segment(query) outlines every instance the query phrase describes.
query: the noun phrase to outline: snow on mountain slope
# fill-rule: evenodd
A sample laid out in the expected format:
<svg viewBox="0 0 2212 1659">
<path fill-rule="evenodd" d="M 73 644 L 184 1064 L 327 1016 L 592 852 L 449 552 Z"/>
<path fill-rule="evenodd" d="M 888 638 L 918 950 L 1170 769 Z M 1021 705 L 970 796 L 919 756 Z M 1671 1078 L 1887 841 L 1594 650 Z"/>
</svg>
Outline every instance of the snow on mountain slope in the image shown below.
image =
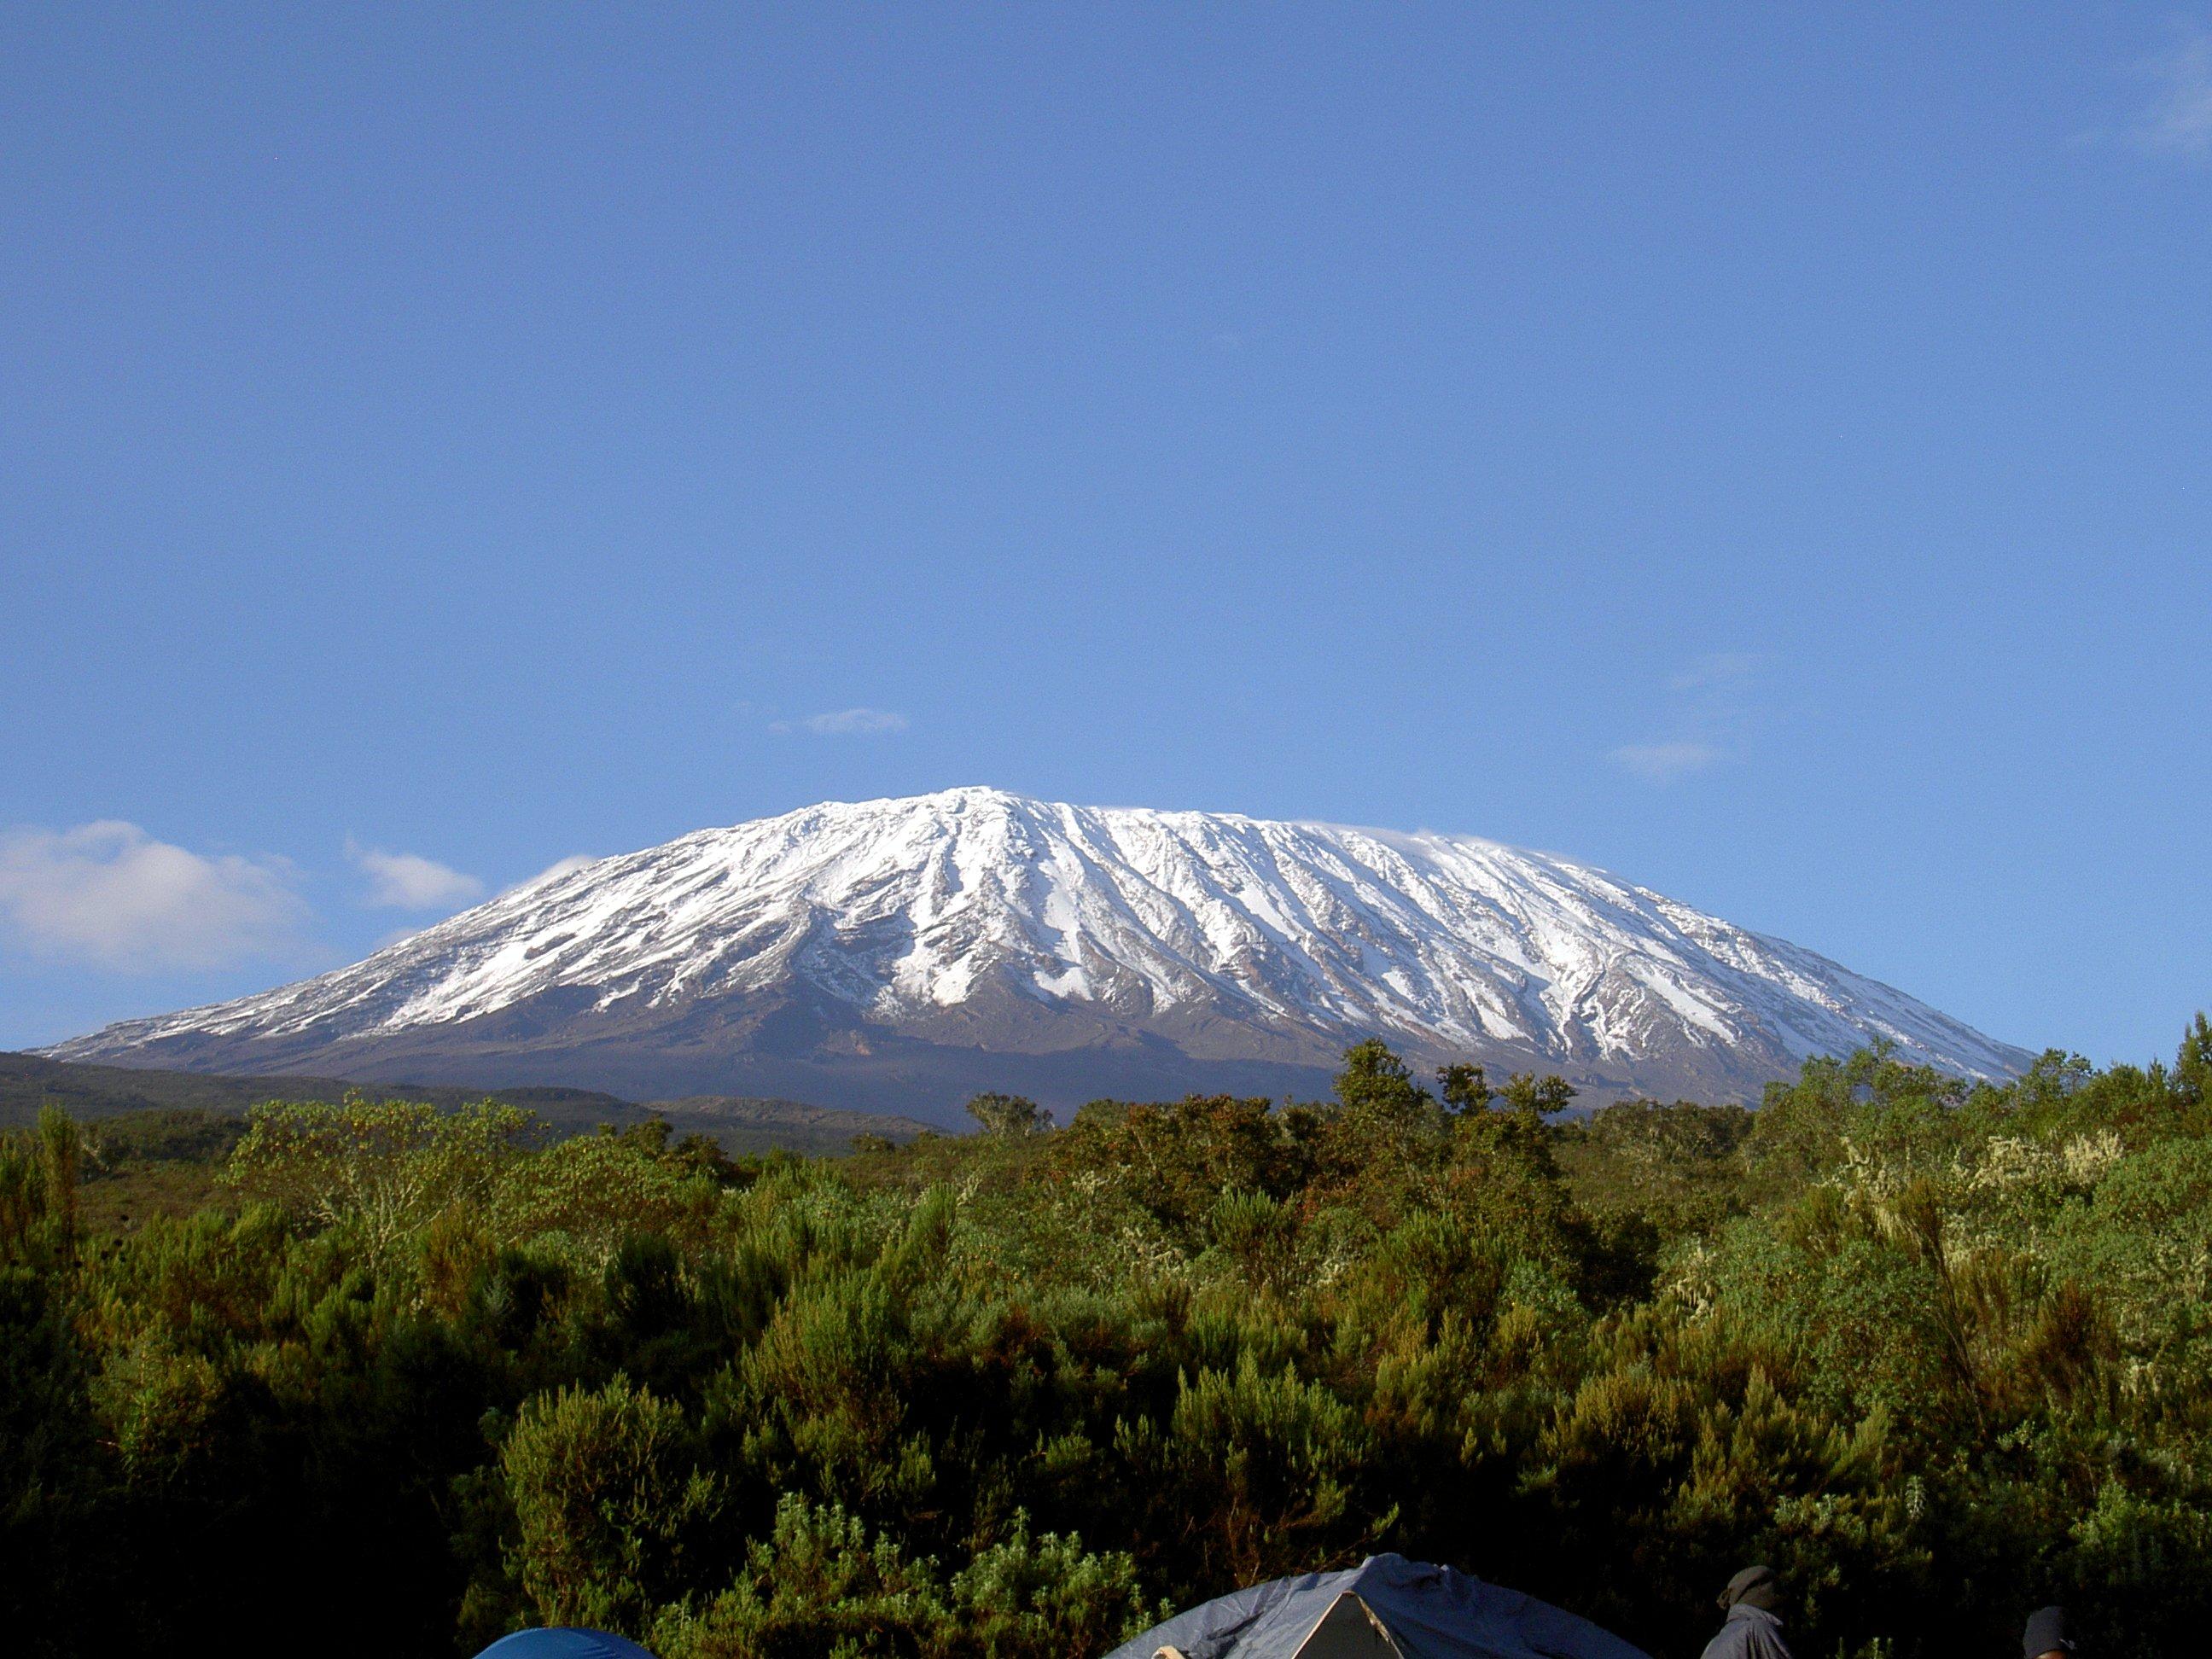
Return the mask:
<svg viewBox="0 0 2212 1659">
<path fill-rule="evenodd" d="M 1619 1091 L 1684 1088 L 1742 1097 L 1807 1056 L 1889 1038 L 1905 1056 L 1965 1075 L 2005 1076 L 2027 1058 L 1906 996 L 1791 945 L 1744 931 L 1584 865 L 1471 838 L 1255 820 L 1237 815 L 1072 807 L 982 788 L 815 807 L 575 867 L 499 896 L 349 968 L 233 1002 L 114 1026 L 47 1051 L 56 1056 L 271 1070 L 316 1055 L 426 1078 L 464 1050 L 476 1069 L 528 1053 L 543 1075 L 566 1050 L 587 1078 L 599 1060 L 650 1070 L 658 1054 L 690 1081 L 774 1056 L 817 1066 L 934 1051 L 1070 1056 L 1142 1048 L 1158 1059 L 1322 1066 L 1346 1040 L 1376 1033 L 1411 1053 L 1554 1068 Z"/>
</svg>

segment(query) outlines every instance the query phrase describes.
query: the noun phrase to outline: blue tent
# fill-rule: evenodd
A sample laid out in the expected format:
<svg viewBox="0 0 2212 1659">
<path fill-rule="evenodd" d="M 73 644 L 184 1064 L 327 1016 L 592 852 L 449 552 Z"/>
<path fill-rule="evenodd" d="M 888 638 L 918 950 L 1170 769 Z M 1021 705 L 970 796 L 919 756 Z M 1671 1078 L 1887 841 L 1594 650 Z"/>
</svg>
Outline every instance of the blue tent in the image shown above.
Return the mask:
<svg viewBox="0 0 2212 1659">
<path fill-rule="evenodd" d="M 1444 1567 L 1412 1561 L 1394 1553 L 1370 1557 L 1355 1569 L 1277 1580 L 1248 1588 L 1189 1610 L 1115 1650 L 1107 1659 L 1649 1659 L 1641 1650 L 1591 1623 L 1534 1599 Z"/>
<path fill-rule="evenodd" d="M 647 1650 L 619 1636 L 579 1627 L 555 1627 L 517 1632 L 497 1640 L 482 1650 L 476 1659 L 655 1659 Z"/>
</svg>

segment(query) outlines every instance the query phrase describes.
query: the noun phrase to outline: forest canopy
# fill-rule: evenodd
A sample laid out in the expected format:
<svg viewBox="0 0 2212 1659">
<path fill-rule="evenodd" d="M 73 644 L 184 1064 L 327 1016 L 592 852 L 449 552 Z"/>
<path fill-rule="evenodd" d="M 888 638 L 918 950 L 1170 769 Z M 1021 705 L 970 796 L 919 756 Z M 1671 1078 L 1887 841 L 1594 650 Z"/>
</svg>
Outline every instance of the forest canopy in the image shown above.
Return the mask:
<svg viewBox="0 0 2212 1659">
<path fill-rule="evenodd" d="M 240 1648 L 465 1653 L 522 1624 L 583 1622 L 624 1632 L 671 1659 L 809 1654 L 1079 1656 L 1234 1585 L 1390 1550 L 1455 1565 L 1589 1615 L 1659 1655 L 1696 1650 L 1722 1580 L 1749 1559 L 1782 1572 L 1801 1656 L 2005 1651 L 2028 1607 L 2060 1599 L 2106 1655 L 2179 1648 L 2212 1615 L 2212 1031 L 2199 1015 L 2172 1064 L 2100 1068 L 2054 1052 L 2010 1085 L 1968 1084 L 1871 1052 L 1809 1063 L 1758 1109 L 1633 1102 L 1576 1116 L 1564 1083 L 1455 1066 L 1421 1078 L 1378 1042 L 1350 1050 L 1331 1101 L 1095 1102 L 1060 1127 L 1017 1096 L 980 1097 L 975 1135 L 866 1142 L 847 1158 L 738 1158 L 656 1123 L 556 1140 L 525 1110 L 349 1099 L 260 1106 L 244 1127 L 178 1111 L 86 1128 L 58 1110 L 0 1142 L 0 1605 L 14 1651 L 54 1653 L 160 1647 L 219 1628 Z"/>
</svg>

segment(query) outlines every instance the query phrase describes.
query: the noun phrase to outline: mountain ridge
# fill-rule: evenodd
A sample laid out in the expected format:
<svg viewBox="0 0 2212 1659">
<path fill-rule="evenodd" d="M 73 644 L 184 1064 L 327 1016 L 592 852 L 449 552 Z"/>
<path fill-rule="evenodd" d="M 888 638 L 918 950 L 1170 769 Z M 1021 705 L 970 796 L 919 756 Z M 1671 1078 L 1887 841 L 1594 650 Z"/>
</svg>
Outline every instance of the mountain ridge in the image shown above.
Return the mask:
<svg viewBox="0 0 2212 1659">
<path fill-rule="evenodd" d="M 44 1052 L 198 1069 L 318 1071 L 586 1084 L 617 1092 L 775 1094 L 946 1110 L 967 1087 L 1022 1087 L 1055 1105 L 1105 1094 L 1317 1091 L 1346 1042 L 1378 1035 L 1418 1060 L 1471 1058 L 1500 1069 L 1557 1070 L 1601 1097 L 1635 1092 L 1747 1099 L 1807 1057 L 1887 1039 L 1907 1057 L 1966 1075 L 2006 1076 L 2029 1056 L 1791 943 L 1751 933 L 1579 861 L 1471 837 L 1137 808 L 1091 808 L 970 788 L 861 803 L 826 803 L 551 872 L 333 973 L 227 1003 L 112 1026 Z"/>
<path fill-rule="evenodd" d="M 939 1127 L 880 1113 L 863 1113 L 780 1098 L 712 1097 L 632 1101 L 599 1091 L 552 1086 L 427 1085 L 403 1080 L 366 1083 L 334 1078 L 271 1074 L 247 1077 L 102 1065 L 0 1050 L 0 1129 L 32 1124 L 46 1104 L 59 1105 L 80 1123 L 168 1113 L 202 1114 L 212 1119 L 240 1120 L 255 1106 L 271 1100 L 336 1102 L 356 1093 L 374 1101 L 424 1101 L 447 1110 L 486 1097 L 532 1111 L 556 1136 L 591 1132 L 603 1126 L 623 1127 L 665 1119 L 678 1133 L 705 1133 L 732 1154 L 784 1151 L 809 1155 L 842 1154 L 857 1133 L 876 1133 L 902 1142 Z"/>
</svg>

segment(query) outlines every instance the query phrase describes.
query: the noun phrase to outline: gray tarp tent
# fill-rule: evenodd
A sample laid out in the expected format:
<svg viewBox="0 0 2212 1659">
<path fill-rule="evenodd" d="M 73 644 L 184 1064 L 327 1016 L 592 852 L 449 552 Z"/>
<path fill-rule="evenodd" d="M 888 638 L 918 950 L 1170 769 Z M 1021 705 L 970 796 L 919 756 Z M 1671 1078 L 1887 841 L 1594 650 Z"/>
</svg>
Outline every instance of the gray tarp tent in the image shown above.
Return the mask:
<svg viewBox="0 0 2212 1659">
<path fill-rule="evenodd" d="M 1650 1659 L 1638 1649 L 1584 1620 L 1523 1595 L 1445 1568 L 1382 1553 L 1351 1570 L 1276 1580 L 1243 1589 L 1188 1610 L 1115 1650 L 1108 1659 Z"/>
<path fill-rule="evenodd" d="M 525 1630 L 507 1635 L 481 1650 L 476 1659 L 655 1659 L 649 1651 L 618 1636 L 579 1626 Z"/>
</svg>

